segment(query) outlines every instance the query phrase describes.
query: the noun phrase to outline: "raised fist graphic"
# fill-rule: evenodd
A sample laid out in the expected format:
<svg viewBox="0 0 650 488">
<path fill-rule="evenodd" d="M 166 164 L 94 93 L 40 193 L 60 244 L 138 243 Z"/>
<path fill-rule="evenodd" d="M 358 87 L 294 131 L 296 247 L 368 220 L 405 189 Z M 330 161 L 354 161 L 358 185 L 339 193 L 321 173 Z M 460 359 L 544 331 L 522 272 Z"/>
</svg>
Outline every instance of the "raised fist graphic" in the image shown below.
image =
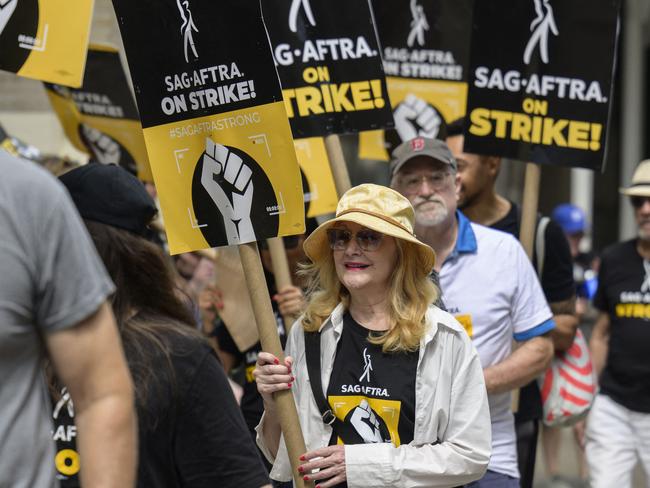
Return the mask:
<svg viewBox="0 0 650 488">
<path fill-rule="evenodd" d="M 223 216 L 228 244 L 231 245 L 255 241 L 256 239 L 250 215 L 251 211 L 254 188 L 252 180 L 252 171 L 239 156 L 223 145 L 217 144 L 207 137 L 205 154 L 203 158 L 203 164 L 201 176 L 201 183 L 216 205 Z"/>
<path fill-rule="evenodd" d="M 9 21 L 17 5 L 18 0 L 0 0 L 0 34 L 1 34 Z"/>
<path fill-rule="evenodd" d="M 395 122 L 395 128 L 402 141 L 407 141 L 417 137 L 436 138 L 440 129 L 442 120 L 436 109 L 424 100 L 410 93 L 396 108 L 393 113 Z"/>
<path fill-rule="evenodd" d="M 353 411 L 349 421 L 361 437 L 365 443 L 380 443 L 391 442 L 390 438 L 386 439 L 383 438 L 381 431 L 380 421 L 375 413 L 371 408 L 365 398 Z"/>
</svg>

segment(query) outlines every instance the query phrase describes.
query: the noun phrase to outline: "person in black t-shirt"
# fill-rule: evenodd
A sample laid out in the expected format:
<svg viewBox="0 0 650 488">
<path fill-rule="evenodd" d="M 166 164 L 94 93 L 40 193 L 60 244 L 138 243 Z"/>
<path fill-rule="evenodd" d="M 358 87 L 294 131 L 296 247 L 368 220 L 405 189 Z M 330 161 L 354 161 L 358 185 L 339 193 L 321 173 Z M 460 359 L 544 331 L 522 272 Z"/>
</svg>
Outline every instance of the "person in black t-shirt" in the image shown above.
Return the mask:
<svg viewBox="0 0 650 488">
<path fill-rule="evenodd" d="M 90 235 L 116 287 L 112 305 L 134 385 L 138 417 L 139 449 L 137 486 L 162 488 L 199 487 L 270 487 L 268 477 L 233 396 L 224 371 L 211 347 L 196 328 L 194 319 L 180 298 L 175 286 L 171 264 L 159 247 L 143 238 L 143 232 L 155 212 L 154 202 L 135 178 L 117 166 L 96 165 L 80 167 L 60 177 L 83 218 Z M 56 403 L 54 417 L 64 426 L 72 412 L 64 403 Z M 101 186 L 110 191 L 98 191 Z"/>
<path fill-rule="evenodd" d="M 478 355 L 463 327 L 452 316 L 433 305 L 440 291 L 428 277 L 435 263 L 435 251 L 414 236 L 415 213 L 408 199 L 391 189 L 366 183 L 348 190 L 340 199 L 336 217 L 318 227 L 303 244 L 311 263 L 304 271 L 309 283 L 308 305 L 300 321 L 290 330 L 284 364 L 269 352 L 260 352 L 254 374 L 266 410 L 257 428 L 258 444 L 273 466 L 270 477 L 284 482 L 298 474 L 324 488 L 352 486 L 431 487 L 453 487 L 482 477 L 489 461 L 491 428 L 484 377 Z M 293 471 L 280 431 L 279 417 L 273 393 L 292 390 L 308 452 L 301 455 L 297 474 Z"/>
<path fill-rule="evenodd" d="M 593 330 L 590 345 L 594 366 L 600 377 L 600 389 L 587 420 L 586 435 L 586 450 L 591 488 L 631 487 L 634 466 L 640 461 L 647 477 L 650 473 L 650 159 L 641 162 L 634 173 L 631 186 L 620 191 L 630 197 L 638 229 L 637 238 L 610 246 L 602 252 L 599 274 L 599 284 L 594 303 L 600 312 Z"/>
<path fill-rule="evenodd" d="M 518 206 L 497 193 L 495 186 L 502 158 L 467 153 L 463 151 L 464 141 L 463 131 L 465 121 L 461 118 L 449 124 L 446 142 L 457 162 L 461 184 L 458 207 L 472 221 L 519 237 L 520 211 Z M 556 327 L 550 333 L 556 351 L 567 350 L 573 342 L 578 325 L 575 306 L 575 285 L 573 277 L 573 265 L 568 243 L 561 228 L 551 220 L 546 227 L 544 235 L 544 263 L 540 281 L 546 298 L 551 309 Z M 515 425 L 517 433 L 518 464 L 521 478 L 520 483 L 522 488 L 532 488 L 539 423 L 543 415 L 541 397 L 536 379 L 520 390 L 519 407 L 515 415 Z M 538 256 L 533 252 L 533 266 L 538 270 Z"/>
</svg>

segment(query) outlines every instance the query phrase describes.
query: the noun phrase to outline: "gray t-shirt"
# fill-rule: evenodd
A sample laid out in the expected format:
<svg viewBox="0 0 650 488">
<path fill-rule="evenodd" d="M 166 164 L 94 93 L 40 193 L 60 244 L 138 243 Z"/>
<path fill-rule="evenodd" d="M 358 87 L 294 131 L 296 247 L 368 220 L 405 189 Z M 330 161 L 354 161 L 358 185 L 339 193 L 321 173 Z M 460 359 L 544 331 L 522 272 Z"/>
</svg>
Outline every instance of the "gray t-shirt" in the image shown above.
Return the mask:
<svg viewBox="0 0 650 488">
<path fill-rule="evenodd" d="M 57 180 L 35 164 L 17 159 L 0 150 L 0 488 L 49 488 L 56 485 L 54 451 L 51 435 L 51 409 L 43 372 L 44 347 L 42 338 L 47 334 L 74 326 L 97 310 L 113 290 L 113 286 L 65 189 Z"/>
</svg>

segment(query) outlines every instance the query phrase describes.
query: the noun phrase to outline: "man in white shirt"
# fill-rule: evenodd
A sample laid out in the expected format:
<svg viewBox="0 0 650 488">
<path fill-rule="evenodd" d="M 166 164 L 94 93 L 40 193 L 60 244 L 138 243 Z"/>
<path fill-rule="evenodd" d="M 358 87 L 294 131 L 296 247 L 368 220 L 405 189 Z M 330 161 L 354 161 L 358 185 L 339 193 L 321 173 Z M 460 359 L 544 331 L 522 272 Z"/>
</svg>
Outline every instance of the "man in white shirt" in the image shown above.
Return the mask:
<svg viewBox="0 0 650 488">
<path fill-rule="evenodd" d="M 485 477 L 467 486 L 483 488 L 519 488 L 516 442 L 510 392 L 528 383 L 547 368 L 553 355 L 553 344 L 548 334 L 554 327 L 552 317 L 534 270 L 519 243 L 511 235 L 471 223 L 457 208 L 457 193 L 458 183 L 456 163 L 445 143 L 438 140 L 417 138 L 403 143 L 395 149 L 391 163 L 391 186 L 409 198 L 416 212 L 416 235 L 434 249 L 437 255 L 436 269 L 439 273 L 444 302 L 451 313 L 464 325 L 480 356 L 489 398 L 492 427 L 492 457 Z M 519 344 L 513 351 L 513 339 Z"/>
</svg>

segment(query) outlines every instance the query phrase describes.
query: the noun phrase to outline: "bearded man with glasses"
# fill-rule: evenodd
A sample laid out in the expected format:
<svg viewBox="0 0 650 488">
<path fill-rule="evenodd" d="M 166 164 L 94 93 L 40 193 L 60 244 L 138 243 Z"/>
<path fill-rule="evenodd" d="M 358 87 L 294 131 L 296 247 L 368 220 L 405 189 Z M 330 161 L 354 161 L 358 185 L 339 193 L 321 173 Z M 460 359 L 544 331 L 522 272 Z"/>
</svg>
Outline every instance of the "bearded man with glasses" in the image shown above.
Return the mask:
<svg viewBox="0 0 650 488">
<path fill-rule="evenodd" d="M 590 341 L 593 364 L 600 377 L 600 389 L 587 420 L 586 437 L 586 455 L 589 469 L 590 485 L 594 488 L 617 486 L 632 487 L 632 475 L 635 466 L 640 460 L 647 477 L 650 472 L 650 237 L 650 159 L 640 162 L 633 176 L 631 186 L 620 190 L 623 195 L 629 195 L 638 228 L 637 238 L 607 247 L 603 252 L 599 273 L 599 284 L 593 304 L 600 310 Z"/>
<path fill-rule="evenodd" d="M 528 383 L 548 367 L 553 355 L 553 345 L 548 334 L 555 326 L 536 274 L 518 241 L 511 235 L 470 222 L 457 208 L 457 195 L 459 184 L 456 161 L 444 141 L 422 138 L 417 138 L 403 143 L 394 150 L 390 164 L 391 186 L 409 199 L 415 210 L 415 232 L 419 239 L 433 248 L 437 256 L 435 268 L 439 273 L 442 297 L 448 310 L 463 324 L 480 356 L 490 407 L 492 430 L 492 456 L 485 477 L 466 486 L 519 488 L 516 441 L 510 392 Z M 520 345 L 513 350 L 513 339 Z"/>
</svg>

